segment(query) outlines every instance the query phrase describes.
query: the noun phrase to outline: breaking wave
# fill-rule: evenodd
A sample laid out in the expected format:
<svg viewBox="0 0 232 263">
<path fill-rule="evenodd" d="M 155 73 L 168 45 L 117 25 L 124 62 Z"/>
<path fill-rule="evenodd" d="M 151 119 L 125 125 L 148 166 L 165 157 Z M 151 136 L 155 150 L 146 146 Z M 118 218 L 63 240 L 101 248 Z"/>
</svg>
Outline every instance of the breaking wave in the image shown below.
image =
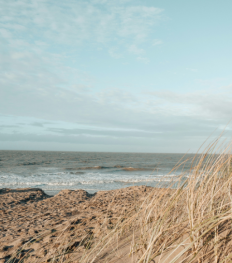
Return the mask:
<svg viewBox="0 0 232 263">
<path fill-rule="evenodd" d="M 89 185 L 110 184 L 124 184 L 126 183 L 131 184 L 135 183 L 158 182 L 169 182 L 174 181 L 179 179 L 175 175 L 171 175 L 173 176 L 167 177 L 159 176 L 147 178 L 119 178 L 112 180 L 114 179 L 94 179 L 90 178 L 85 180 L 82 179 L 82 180 L 75 178 L 65 180 L 63 179 L 58 180 L 54 178 L 52 179 L 54 180 L 39 180 L 36 177 L 33 181 L 31 177 L 29 181 L 28 179 L 30 178 L 24 178 L 24 180 L 18 180 L 20 179 L 14 181 L 10 180 L 11 181 L 0 182 L 0 186 L 23 186 L 72 186 Z"/>
<path fill-rule="evenodd" d="M 141 168 L 131 167 L 127 167 L 119 165 L 114 165 L 116 166 L 100 166 L 86 167 L 70 168 L 64 168 L 64 170 L 72 171 L 77 170 L 95 170 L 112 169 L 116 169 L 126 171 L 151 171 L 155 169 L 159 170 L 157 168 L 153 167 L 147 167 L 143 168 L 139 167 Z"/>
</svg>

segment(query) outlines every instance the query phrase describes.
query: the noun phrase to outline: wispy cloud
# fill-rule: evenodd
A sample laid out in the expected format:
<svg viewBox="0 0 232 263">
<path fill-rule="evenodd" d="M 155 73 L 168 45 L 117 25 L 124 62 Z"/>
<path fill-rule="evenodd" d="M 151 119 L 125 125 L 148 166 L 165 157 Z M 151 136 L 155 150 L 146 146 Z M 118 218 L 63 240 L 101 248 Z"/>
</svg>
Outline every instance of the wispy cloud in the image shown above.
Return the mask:
<svg viewBox="0 0 232 263">
<path fill-rule="evenodd" d="M 155 100 L 159 101 L 161 105 L 169 109 L 170 113 L 178 116 L 193 116 L 199 119 L 209 119 L 217 121 L 223 120 L 228 121 L 232 116 L 231 112 L 232 96 L 227 90 L 223 90 L 217 89 L 213 90 L 209 89 L 207 90 L 199 91 L 182 93 L 178 92 L 168 91 L 169 90 L 164 91 L 150 92 L 149 94 L 153 96 Z"/>
<path fill-rule="evenodd" d="M 131 45 L 128 47 L 128 51 L 133 54 L 138 55 L 144 54 L 145 53 L 144 49 L 140 48 L 139 48 L 135 45 Z"/>
<path fill-rule="evenodd" d="M 75 59 L 73 53 L 78 53 L 84 46 L 90 46 L 96 50 L 100 48 L 107 51 L 110 56 L 117 59 L 124 57 L 125 53 L 133 54 L 137 60 L 147 64 L 148 60 L 144 55 L 144 50 L 139 46 L 147 41 L 150 33 L 162 15 L 162 9 L 137 4 L 133 1 L 100 1 L 95 0 L 83 1 L 49 1 L 17 0 L 15 1 L 2 1 L 0 11 L 0 57 L 0 93 L 1 105 L 5 104 L 4 113 L 15 113 L 10 105 L 15 101 L 14 108 L 21 107 L 20 114 L 26 114 L 23 108 L 33 104 L 39 108 L 39 105 L 47 105 L 48 95 L 56 106 L 68 97 L 73 101 L 75 97 L 76 101 L 80 101 L 84 93 L 76 97 L 65 92 L 80 93 L 80 86 L 91 87 L 95 81 L 90 74 L 67 65 L 67 60 Z M 39 113 L 34 111 L 35 116 L 39 117 Z M 17 101 L 11 95 L 17 96 Z"/>
<path fill-rule="evenodd" d="M 123 57 L 123 55 L 122 54 L 117 47 L 111 47 L 113 48 L 109 48 L 108 52 L 110 56 L 116 59 L 124 58 Z"/>
<path fill-rule="evenodd" d="M 17 87 L 12 87 L 7 101 L 0 104 L 0 111 L 6 115 L 0 134 L 1 142 L 12 141 L 48 142 L 53 143 L 91 145 L 111 145 L 114 150 L 121 149 L 143 151 L 158 151 L 165 152 L 166 146 L 169 151 L 187 151 L 183 142 L 187 145 L 191 142 L 195 142 L 192 147 L 198 145 L 216 128 L 221 128 L 231 117 L 232 96 L 226 90 L 216 93 L 204 91 L 182 93 L 169 91 L 164 91 L 136 94 L 114 88 L 103 90 L 99 92 L 87 92 L 84 86 L 75 91 L 54 87 L 49 89 L 43 88 L 33 90 L 28 98 L 27 92 L 21 94 L 17 92 Z M 26 125 L 16 125 L 20 122 Z M 10 113 L 14 117 L 7 117 Z M 20 116 L 31 116 L 26 118 Z M 93 146 L 88 149 L 93 150 Z"/>
<path fill-rule="evenodd" d="M 101 44 L 105 46 L 115 43 L 126 46 L 129 41 L 130 43 L 147 41 L 147 38 L 153 27 L 160 18 L 163 11 L 158 8 L 145 6 L 141 5 L 137 5 L 131 1 L 64 1 L 52 1 L 48 2 L 44 1 L 20 0 L 14 1 L 6 1 L 1 3 L 0 16 L 1 27 L 0 32 L 1 37 L 12 44 L 12 40 L 26 38 L 29 36 L 28 42 L 40 41 L 45 38 L 51 45 L 58 44 L 67 44 L 73 46 L 89 41 L 98 45 Z"/>
<path fill-rule="evenodd" d="M 137 60 L 142 62 L 146 64 L 149 63 L 149 59 L 145 57 L 139 56 L 138 55 Z"/>
<path fill-rule="evenodd" d="M 153 46 L 155 46 L 163 44 L 163 41 L 159 39 L 154 39 L 152 43 Z"/>
</svg>

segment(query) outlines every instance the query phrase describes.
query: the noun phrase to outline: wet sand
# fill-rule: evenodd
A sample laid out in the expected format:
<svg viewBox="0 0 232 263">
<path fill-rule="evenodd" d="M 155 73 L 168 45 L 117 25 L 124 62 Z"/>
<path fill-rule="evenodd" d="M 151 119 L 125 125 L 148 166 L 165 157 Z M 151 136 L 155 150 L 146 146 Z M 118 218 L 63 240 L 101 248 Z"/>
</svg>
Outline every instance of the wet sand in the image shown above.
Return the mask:
<svg viewBox="0 0 232 263">
<path fill-rule="evenodd" d="M 95 194 L 90 194 L 83 190 L 64 190 L 53 196 L 49 196 L 40 189 L 36 188 L 18 189 L 0 189 L 0 262 L 7 262 L 10 257 L 13 257 L 16 261 L 23 257 L 29 257 L 25 262 L 45 262 L 45 258 L 48 263 L 55 251 L 62 251 L 63 247 L 70 252 L 78 248 L 79 258 L 89 248 L 94 240 L 111 230 L 121 217 L 129 211 L 134 211 L 154 188 L 143 186 L 136 186 L 116 190 L 106 191 L 100 191 Z"/>
</svg>

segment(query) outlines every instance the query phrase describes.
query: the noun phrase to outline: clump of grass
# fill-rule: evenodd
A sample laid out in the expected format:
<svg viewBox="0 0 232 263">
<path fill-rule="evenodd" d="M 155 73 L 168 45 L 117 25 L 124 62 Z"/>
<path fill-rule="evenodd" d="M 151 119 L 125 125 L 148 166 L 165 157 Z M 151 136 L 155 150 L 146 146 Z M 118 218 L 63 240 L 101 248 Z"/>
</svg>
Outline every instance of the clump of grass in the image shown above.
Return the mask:
<svg viewBox="0 0 232 263">
<path fill-rule="evenodd" d="M 218 140 L 209 146 L 200 157 L 197 154 L 192 161 L 192 166 L 188 174 L 182 174 L 166 188 L 155 188 L 147 197 L 140 206 L 124 215 L 111 230 L 94 242 L 82 254 L 77 257 L 79 246 L 66 258 L 67 250 L 63 245 L 61 250 L 57 250 L 59 257 L 54 254 L 50 262 L 78 262 L 83 263 L 106 262 L 114 262 L 118 258 L 120 262 L 132 262 L 145 263 L 152 262 L 168 263 L 181 262 L 188 263 L 192 262 L 201 263 L 206 262 L 219 263 L 227 263 L 232 262 L 232 192 L 231 145 L 228 145 L 222 149 L 218 145 Z M 123 254 L 119 251 L 127 252 Z M 221 149 L 221 153 L 217 153 Z M 178 165 L 182 165 L 181 161 Z"/>
<path fill-rule="evenodd" d="M 217 141 L 210 145 L 200 157 L 196 161 L 197 155 L 192 161 L 193 165 L 186 179 L 186 174 L 181 175 L 175 183 L 164 189 L 154 190 L 143 203 L 135 214 L 126 218 L 122 223 L 118 223 L 115 229 L 107 235 L 87 254 L 79 261 L 83 263 L 98 262 L 108 262 L 117 257 L 118 250 L 110 250 L 110 247 L 115 246 L 118 238 L 122 240 L 124 237 L 128 237 L 127 243 L 130 248 L 129 256 L 135 258 L 130 262 L 139 262 L 143 263 L 154 262 L 170 263 L 179 262 L 195 262 L 199 263 L 204 262 L 232 262 L 232 197 L 231 188 L 232 182 L 231 159 L 231 145 L 225 147 L 221 154 L 218 154 Z M 127 261 L 125 256 L 121 260 Z M 173 185 L 178 186 L 173 190 Z"/>
</svg>

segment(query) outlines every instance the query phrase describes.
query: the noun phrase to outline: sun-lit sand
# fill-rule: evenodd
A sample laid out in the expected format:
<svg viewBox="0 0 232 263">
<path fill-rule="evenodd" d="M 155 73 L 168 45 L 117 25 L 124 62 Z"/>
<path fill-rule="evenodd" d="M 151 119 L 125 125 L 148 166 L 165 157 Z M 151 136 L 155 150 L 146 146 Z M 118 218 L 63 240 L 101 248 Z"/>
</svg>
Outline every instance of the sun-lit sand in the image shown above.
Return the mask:
<svg viewBox="0 0 232 263">
<path fill-rule="evenodd" d="M 54 250 L 67 246 L 71 251 L 79 246 L 79 257 L 90 246 L 93 241 L 111 230 L 121 217 L 130 211 L 134 212 L 139 205 L 153 188 L 151 187 L 139 186 L 141 187 L 130 187 L 122 189 L 109 191 L 100 191 L 93 195 L 88 194 L 86 191 L 80 190 L 73 191 L 69 190 L 64 190 L 52 197 L 47 196 L 41 189 L 0 189 L 0 212 L 1 216 L 0 221 L 0 262 L 4 262 L 11 256 L 18 258 L 29 255 L 28 263 L 40 258 L 47 259 L 52 257 Z M 27 247 L 27 242 L 32 243 Z M 16 257 L 17 250 L 20 253 Z M 33 242 L 37 237 L 37 241 Z M 23 245 L 26 248 L 22 249 Z"/>
</svg>

